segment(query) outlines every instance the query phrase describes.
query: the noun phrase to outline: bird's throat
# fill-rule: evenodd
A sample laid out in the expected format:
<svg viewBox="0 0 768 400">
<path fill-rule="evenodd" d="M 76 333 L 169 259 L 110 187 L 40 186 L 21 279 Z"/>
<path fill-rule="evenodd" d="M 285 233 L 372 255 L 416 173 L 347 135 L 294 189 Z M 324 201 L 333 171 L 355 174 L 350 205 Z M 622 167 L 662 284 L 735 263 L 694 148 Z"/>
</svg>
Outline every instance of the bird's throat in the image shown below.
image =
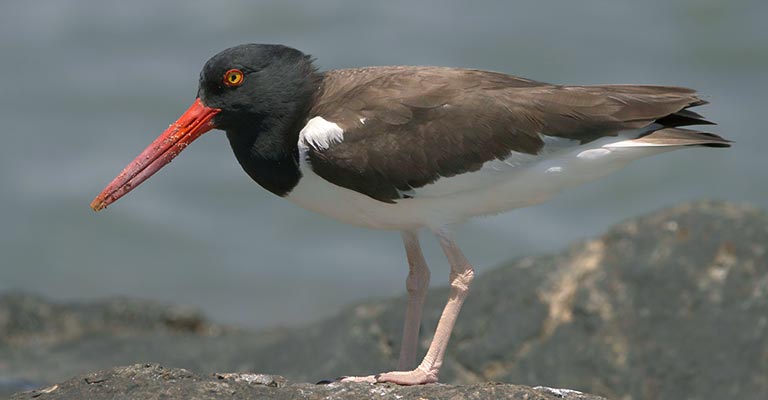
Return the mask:
<svg viewBox="0 0 768 400">
<path fill-rule="evenodd" d="M 278 98 L 268 100 L 269 111 L 256 114 L 241 114 L 231 120 L 225 129 L 231 146 L 238 161 L 247 174 L 262 187 L 279 196 L 286 196 L 298 183 L 300 179 L 298 140 L 301 129 L 306 125 L 314 99 L 318 92 L 322 76 L 314 72 L 313 68 L 307 68 L 310 74 L 294 80 L 294 85 L 286 85 L 286 91 Z"/>
<path fill-rule="evenodd" d="M 301 177 L 298 158 L 298 136 L 301 126 L 292 126 L 277 122 L 263 124 L 256 124 L 248 128 L 235 129 L 227 130 L 227 136 L 235 156 L 245 172 L 258 184 L 273 193 L 282 197 L 288 194 L 298 183 Z"/>
</svg>

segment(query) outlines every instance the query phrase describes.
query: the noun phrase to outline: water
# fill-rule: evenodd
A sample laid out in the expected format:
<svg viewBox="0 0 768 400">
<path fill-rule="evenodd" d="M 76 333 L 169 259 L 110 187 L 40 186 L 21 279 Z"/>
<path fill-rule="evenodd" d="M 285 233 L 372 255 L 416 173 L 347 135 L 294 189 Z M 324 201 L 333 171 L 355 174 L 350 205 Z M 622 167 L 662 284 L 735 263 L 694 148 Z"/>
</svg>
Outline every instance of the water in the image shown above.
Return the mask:
<svg viewBox="0 0 768 400">
<path fill-rule="evenodd" d="M 127 295 L 199 305 L 215 319 L 261 327 L 312 320 L 338 311 L 342 305 L 363 298 L 387 296 L 403 292 L 406 269 L 398 234 L 353 228 L 297 208 L 254 185 L 239 168 L 222 133 L 204 135 L 169 167 L 105 212 L 95 214 L 87 207 L 93 197 L 137 154 L 193 101 L 199 69 L 208 57 L 226 47 L 245 42 L 285 43 L 315 55 L 321 68 L 390 64 L 450 65 L 491 69 L 555 83 L 651 83 L 689 86 L 701 90 L 712 103 L 701 112 L 721 124 L 714 129 L 737 142 L 729 151 L 700 149 L 668 154 L 637 162 L 619 174 L 570 191 L 547 204 L 474 221 L 458 228 L 458 239 L 480 272 L 513 257 L 560 250 L 573 240 L 596 235 L 617 221 L 682 201 L 705 198 L 747 201 L 768 208 L 768 185 L 766 181 L 768 139 L 763 122 L 768 88 L 768 33 L 765 28 L 768 2 L 703 0 L 606 1 L 373 2 L 337 1 L 139 1 L 3 0 L 0 9 L 0 289 L 26 289 L 62 300 Z M 445 282 L 447 266 L 433 240 L 424 235 L 427 257 L 432 263 L 434 285 Z"/>
</svg>

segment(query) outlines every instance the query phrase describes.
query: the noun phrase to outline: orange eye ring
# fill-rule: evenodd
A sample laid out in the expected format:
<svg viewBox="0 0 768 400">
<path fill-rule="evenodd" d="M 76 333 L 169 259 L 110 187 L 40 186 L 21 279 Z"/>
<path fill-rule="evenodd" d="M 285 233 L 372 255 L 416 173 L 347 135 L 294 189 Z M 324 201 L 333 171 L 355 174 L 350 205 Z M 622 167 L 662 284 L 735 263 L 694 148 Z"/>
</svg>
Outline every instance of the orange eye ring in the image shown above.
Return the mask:
<svg viewBox="0 0 768 400">
<path fill-rule="evenodd" d="M 244 79 L 244 75 L 242 71 L 238 69 L 231 69 L 226 71 L 223 78 L 223 83 L 228 86 L 235 87 L 239 86 L 243 83 Z"/>
</svg>

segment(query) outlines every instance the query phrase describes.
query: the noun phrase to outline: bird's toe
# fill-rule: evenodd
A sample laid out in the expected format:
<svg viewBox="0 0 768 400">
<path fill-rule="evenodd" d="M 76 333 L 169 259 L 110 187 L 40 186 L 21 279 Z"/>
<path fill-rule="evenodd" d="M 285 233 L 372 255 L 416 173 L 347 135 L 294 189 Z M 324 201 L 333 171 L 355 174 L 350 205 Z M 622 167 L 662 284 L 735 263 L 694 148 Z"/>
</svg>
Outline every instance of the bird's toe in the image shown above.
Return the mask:
<svg viewBox="0 0 768 400">
<path fill-rule="evenodd" d="M 436 374 L 418 368 L 411 371 L 396 371 L 379 374 L 375 376 L 377 382 L 382 383 L 386 382 L 393 383 L 400 385 L 419 385 L 431 383 L 436 383 L 438 379 Z"/>
</svg>

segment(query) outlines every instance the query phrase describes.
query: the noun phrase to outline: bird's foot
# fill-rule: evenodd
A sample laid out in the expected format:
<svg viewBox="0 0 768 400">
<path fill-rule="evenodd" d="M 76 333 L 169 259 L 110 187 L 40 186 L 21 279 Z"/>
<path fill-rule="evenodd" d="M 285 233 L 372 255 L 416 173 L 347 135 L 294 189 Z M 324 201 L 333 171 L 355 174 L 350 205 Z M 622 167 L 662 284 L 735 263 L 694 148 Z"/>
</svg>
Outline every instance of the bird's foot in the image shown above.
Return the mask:
<svg viewBox="0 0 768 400">
<path fill-rule="evenodd" d="M 373 375 L 357 377 L 344 377 L 340 379 L 340 382 L 352 382 L 375 383 L 394 383 L 400 385 L 418 385 L 430 383 L 434 383 L 438 381 L 437 374 L 433 372 L 426 371 L 420 368 L 416 368 L 415 370 L 409 371 L 394 371 Z"/>
<path fill-rule="evenodd" d="M 418 385 L 432 383 L 436 383 L 438 380 L 437 373 L 426 371 L 420 368 L 416 368 L 415 370 L 409 371 L 396 371 L 384 373 L 376 375 L 376 382 L 389 382 L 401 385 Z"/>
</svg>

